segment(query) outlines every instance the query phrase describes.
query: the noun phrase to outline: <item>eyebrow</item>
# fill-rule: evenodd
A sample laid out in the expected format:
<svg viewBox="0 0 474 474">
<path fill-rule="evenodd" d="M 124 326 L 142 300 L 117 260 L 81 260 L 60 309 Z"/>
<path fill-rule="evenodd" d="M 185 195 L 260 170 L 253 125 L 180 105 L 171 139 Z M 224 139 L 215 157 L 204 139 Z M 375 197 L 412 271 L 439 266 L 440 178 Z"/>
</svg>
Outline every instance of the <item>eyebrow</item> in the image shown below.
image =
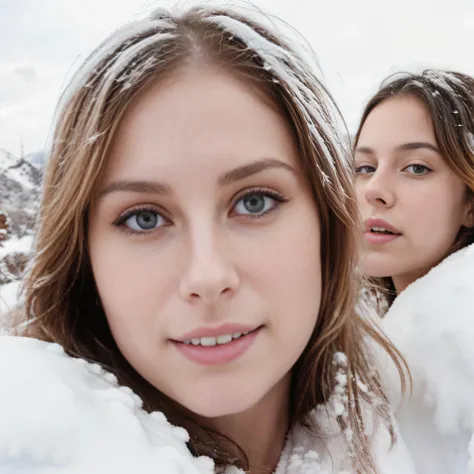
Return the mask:
<svg viewBox="0 0 474 474">
<path fill-rule="evenodd" d="M 437 147 L 427 142 L 411 142 L 400 145 L 398 145 L 395 149 L 396 152 L 410 151 L 414 150 L 425 149 L 436 152 L 436 153 L 441 154 Z M 376 155 L 375 150 L 369 147 L 363 146 L 356 148 L 355 152 L 371 155 Z"/>
<path fill-rule="evenodd" d="M 136 181 L 130 180 L 122 180 L 120 181 L 113 182 L 100 191 L 98 196 L 98 200 L 102 200 L 105 196 L 115 192 L 132 192 L 137 193 L 148 194 L 171 195 L 171 188 L 166 184 L 150 181 L 140 180 Z"/>
<path fill-rule="evenodd" d="M 226 173 L 219 178 L 219 183 L 222 187 L 244 179 L 267 169 L 276 168 L 284 169 L 296 175 L 296 171 L 291 166 L 286 163 L 276 159 L 266 158 L 236 168 Z"/>
<path fill-rule="evenodd" d="M 284 169 L 296 175 L 295 169 L 286 163 L 276 159 L 266 158 L 236 168 L 227 172 L 220 176 L 218 181 L 220 186 L 225 186 L 244 179 L 261 172 L 267 169 L 276 168 Z M 154 181 L 140 180 L 122 180 L 113 182 L 100 191 L 98 197 L 99 201 L 107 195 L 116 192 L 132 192 L 146 194 L 155 194 L 168 196 L 172 194 L 171 187 L 166 184 Z"/>
<path fill-rule="evenodd" d="M 396 151 L 406 151 L 422 149 L 427 149 L 435 152 L 439 154 L 440 154 L 440 152 L 436 146 L 431 144 L 427 142 L 410 142 L 396 147 Z"/>
</svg>

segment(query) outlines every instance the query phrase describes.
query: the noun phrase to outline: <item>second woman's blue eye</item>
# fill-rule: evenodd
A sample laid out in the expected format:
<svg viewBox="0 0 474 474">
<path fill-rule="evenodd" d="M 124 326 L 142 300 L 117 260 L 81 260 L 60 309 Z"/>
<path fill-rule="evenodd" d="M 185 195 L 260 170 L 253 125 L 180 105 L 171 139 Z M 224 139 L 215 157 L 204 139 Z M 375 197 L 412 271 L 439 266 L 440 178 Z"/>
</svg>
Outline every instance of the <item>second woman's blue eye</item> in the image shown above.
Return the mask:
<svg viewBox="0 0 474 474">
<path fill-rule="evenodd" d="M 407 170 L 412 169 L 409 172 L 415 175 L 424 175 L 430 173 L 432 170 L 427 167 L 427 166 L 419 164 L 414 164 L 406 167 L 405 170 Z"/>
<path fill-rule="evenodd" d="M 357 167 L 356 168 L 355 170 L 356 174 L 369 174 L 375 171 L 375 168 L 372 166 L 368 165 L 365 165 Z"/>
</svg>

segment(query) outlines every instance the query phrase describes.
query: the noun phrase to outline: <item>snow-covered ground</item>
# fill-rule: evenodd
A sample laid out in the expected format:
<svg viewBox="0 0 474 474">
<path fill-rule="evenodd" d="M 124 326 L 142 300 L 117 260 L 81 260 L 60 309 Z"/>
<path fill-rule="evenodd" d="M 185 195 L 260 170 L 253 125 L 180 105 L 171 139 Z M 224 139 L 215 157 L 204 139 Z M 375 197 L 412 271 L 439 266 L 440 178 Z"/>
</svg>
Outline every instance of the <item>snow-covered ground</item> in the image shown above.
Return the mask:
<svg viewBox="0 0 474 474">
<path fill-rule="evenodd" d="M 3 332 L 2 329 L 6 321 L 6 315 L 15 305 L 18 299 L 19 281 L 14 281 L 0 286 L 0 334 Z M 33 237 L 29 236 L 26 236 L 20 239 L 13 237 L 6 241 L 2 242 L 2 246 L 0 248 L 0 264 L 7 255 L 17 253 L 29 253 L 32 246 Z"/>
<path fill-rule="evenodd" d="M 10 309 L 14 306 L 17 300 L 19 287 L 19 282 L 12 282 L 5 285 L 0 285 L 0 314 L 1 314 Z"/>
</svg>

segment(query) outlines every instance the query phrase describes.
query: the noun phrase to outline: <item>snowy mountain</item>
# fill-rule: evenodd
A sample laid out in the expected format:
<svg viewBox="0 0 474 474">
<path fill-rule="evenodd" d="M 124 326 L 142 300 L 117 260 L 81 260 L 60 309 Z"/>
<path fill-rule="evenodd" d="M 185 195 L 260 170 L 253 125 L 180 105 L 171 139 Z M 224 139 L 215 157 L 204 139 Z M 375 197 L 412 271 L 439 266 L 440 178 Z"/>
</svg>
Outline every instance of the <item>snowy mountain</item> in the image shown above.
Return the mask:
<svg viewBox="0 0 474 474">
<path fill-rule="evenodd" d="M 18 159 L 14 157 L 14 155 L 5 150 L 0 148 L 0 173 L 9 167 L 14 165 L 18 160 Z"/>
<path fill-rule="evenodd" d="M 32 243 L 32 236 L 38 201 L 38 197 L 41 181 L 41 169 L 33 165 L 28 158 L 19 158 L 5 150 L 0 149 L 0 210 L 7 215 L 8 228 L 2 231 L 2 240 L 0 240 L 0 314 L 15 303 L 18 277 L 20 277 L 27 262 L 29 253 Z"/>
<path fill-rule="evenodd" d="M 33 154 L 29 155 L 25 158 L 17 158 L 6 150 L 0 149 L 0 177 L 15 181 L 26 189 L 38 189 L 41 179 L 41 172 L 38 166 L 33 166 L 33 160 L 38 160 L 43 155 Z M 42 157 L 40 162 L 38 163 L 42 163 Z"/>
<path fill-rule="evenodd" d="M 10 218 L 11 226 L 10 232 L 15 236 L 20 237 L 32 229 L 38 200 L 38 196 L 41 180 L 41 170 L 34 166 L 25 159 L 15 157 L 14 155 L 4 150 L 0 149 L 0 209 L 7 212 Z"/>
</svg>

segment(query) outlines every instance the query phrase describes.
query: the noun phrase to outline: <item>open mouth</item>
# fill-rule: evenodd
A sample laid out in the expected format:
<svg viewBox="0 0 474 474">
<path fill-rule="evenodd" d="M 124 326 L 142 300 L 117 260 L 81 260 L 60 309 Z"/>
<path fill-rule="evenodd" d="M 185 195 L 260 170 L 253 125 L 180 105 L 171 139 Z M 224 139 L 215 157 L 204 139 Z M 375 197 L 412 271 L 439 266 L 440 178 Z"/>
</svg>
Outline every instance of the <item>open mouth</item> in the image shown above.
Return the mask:
<svg viewBox="0 0 474 474">
<path fill-rule="evenodd" d="M 383 227 L 374 226 L 370 228 L 370 232 L 376 234 L 395 235 L 401 235 L 400 233 L 396 233 L 389 230 Z"/>
</svg>

